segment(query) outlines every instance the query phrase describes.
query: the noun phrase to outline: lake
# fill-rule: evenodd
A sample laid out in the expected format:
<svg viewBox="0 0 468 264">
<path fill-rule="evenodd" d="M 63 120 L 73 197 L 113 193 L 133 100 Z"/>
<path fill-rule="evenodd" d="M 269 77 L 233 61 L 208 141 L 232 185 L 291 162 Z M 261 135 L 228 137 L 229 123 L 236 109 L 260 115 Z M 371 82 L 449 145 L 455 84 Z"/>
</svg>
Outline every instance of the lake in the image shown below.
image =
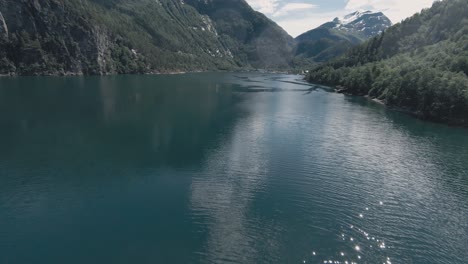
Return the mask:
<svg viewBox="0 0 468 264">
<path fill-rule="evenodd" d="M 418 120 L 363 98 L 331 93 L 327 88 L 304 83 L 300 76 L 256 73 L 199 73 L 201 74 L 91 77 L 25 77 L 0 79 L 0 263 L 337 263 L 468 263 L 468 130 Z"/>
</svg>

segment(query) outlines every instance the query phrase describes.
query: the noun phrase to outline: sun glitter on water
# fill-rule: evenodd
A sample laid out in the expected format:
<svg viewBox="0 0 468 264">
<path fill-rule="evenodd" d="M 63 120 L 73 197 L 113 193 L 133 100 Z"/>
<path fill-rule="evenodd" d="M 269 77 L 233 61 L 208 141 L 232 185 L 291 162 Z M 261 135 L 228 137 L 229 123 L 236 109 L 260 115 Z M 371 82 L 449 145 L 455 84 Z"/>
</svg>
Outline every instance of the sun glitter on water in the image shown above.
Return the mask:
<svg viewBox="0 0 468 264">
<path fill-rule="evenodd" d="M 314 250 L 311 255 L 312 259 L 309 261 L 304 260 L 303 263 L 307 262 L 312 263 L 341 264 L 375 263 L 391 264 L 390 258 L 385 251 L 389 248 L 388 247 L 383 239 L 371 234 L 363 229 L 362 227 L 370 225 L 368 217 L 364 217 L 364 213 L 359 213 L 356 219 L 353 223 L 342 229 L 339 236 L 341 243 L 343 243 L 343 248 L 348 248 L 350 251 L 339 251 L 332 255 L 335 256 L 321 256 L 319 252 Z M 379 213 L 379 208 L 384 205 L 384 201 L 379 201 L 377 207 L 365 207 L 364 210 L 371 216 L 374 214 Z"/>
</svg>

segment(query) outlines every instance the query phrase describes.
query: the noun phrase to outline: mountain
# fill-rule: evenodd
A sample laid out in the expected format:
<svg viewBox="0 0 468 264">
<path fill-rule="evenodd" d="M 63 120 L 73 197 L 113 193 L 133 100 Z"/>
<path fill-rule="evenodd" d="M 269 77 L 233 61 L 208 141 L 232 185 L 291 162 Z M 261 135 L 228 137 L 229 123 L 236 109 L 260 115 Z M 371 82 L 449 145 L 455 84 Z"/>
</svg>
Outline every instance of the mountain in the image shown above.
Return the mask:
<svg viewBox="0 0 468 264">
<path fill-rule="evenodd" d="M 340 18 L 335 18 L 331 24 L 329 24 L 340 31 L 350 33 L 359 37 L 367 39 L 377 35 L 381 33 L 385 30 L 392 25 L 392 23 L 389 18 L 385 16 L 382 12 L 375 12 L 367 11 L 363 12 L 357 11 Z"/>
<path fill-rule="evenodd" d="M 343 92 L 359 95 L 366 95 L 380 100 L 387 105 L 405 110 L 425 119 L 449 123 L 468 125 L 468 0 L 447 0 L 435 2 L 432 7 L 421 12 L 389 28 L 382 34 L 373 38 L 349 51 L 345 56 L 319 66 L 311 70 L 307 77 L 308 81 L 330 85 L 341 86 Z"/>
<path fill-rule="evenodd" d="M 185 0 L 186 3 L 195 7 L 198 12 L 209 17 L 213 22 L 220 36 L 220 39 L 233 54 L 236 62 L 239 65 L 249 64 L 255 68 L 288 68 L 291 62 L 294 44 L 294 39 L 290 36 L 279 26 L 261 13 L 255 11 L 243 0 Z"/>
<path fill-rule="evenodd" d="M 157 72 L 258 68 L 276 69 L 288 66 L 291 54 L 293 39 L 277 25 L 260 13 L 253 11 L 244 0 L 205 0 L 201 1 L 161 0 L 35 0 L 0 0 L 0 74 L 37 75 L 138 73 Z M 280 55 L 274 58 L 273 54 Z"/>
<path fill-rule="evenodd" d="M 369 38 L 378 35 L 392 25 L 391 21 L 381 12 L 373 12 L 369 11 L 361 12 L 357 11 L 340 18 L 336 18 L 332 21 L 324 24 L 314 29 L 300 35 L 295 39 L 297 43 L 295 50 L 295 55 L 301 58 L 305 58 L 317 62 L 323 62 L 343 54 L 352 47 L 363 42 Z"/>
</svg>

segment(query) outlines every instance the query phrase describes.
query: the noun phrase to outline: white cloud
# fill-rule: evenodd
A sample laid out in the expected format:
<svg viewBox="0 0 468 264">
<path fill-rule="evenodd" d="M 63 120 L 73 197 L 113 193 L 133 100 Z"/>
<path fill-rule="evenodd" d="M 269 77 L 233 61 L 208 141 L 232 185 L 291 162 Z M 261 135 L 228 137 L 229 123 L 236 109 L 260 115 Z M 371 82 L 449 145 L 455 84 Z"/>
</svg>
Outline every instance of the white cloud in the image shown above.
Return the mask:
<svg viewBox="0 0 468 264">
<path fill-rule="evenodd" d="M 277 11 L 278 3 L 279 5 L 279 0 L 249 0 L 247 1 L 254 9 L 266 14 L 272 14 Z"/>
<path fill-rule="evenodd" d="M 292 13 L 296 13 L 300 11 L 306 11 L 312 9 L 317 8 L 317 5 L 305 3 L 289 3 L 276 10 L 273 14 L 274 17 L 280 17 L 289 15 Z"/>
<path fill-rule="evenodd" d="M 274 20 L 290 34 L 293 36 L 298 35 L 310 29 L 314 26 L 320 25 L 318 21 L 320 16 L 322 21 L 330 18 L 328 17 L 324 17 L 323 14 L 318 15 L 311 10 L 318 9 L 318 6 L 314 4 L 299 2 L 288 3 L 284 4 L 284 1 L 278 0 L 247 0 L 252 8 L 265 14 Z"/>
<path fill-rule="evenodd" d="M 381 11 L 391 19 L 394 24 L 420 11 L 424 8 L 430 7 L 434 0 L 348 0 L 345 9 L 351 12 L 356 10 L 367 9 L 375 11 Z"/>
<path fill-rule="evenodd" d="M 254 9 L 265 14 L 271 18 L 287 31 L 291 36 L 296 36 L 309 30 L 319 26 L 324 23 L 332 20 L 336 17 L 340 17 L 358 10 L 364 10 L 381 11 L 390 18 L 393 23 L 399 22 L 424 8 L 430 7 L 435 0 L 343 0 L 342 5 L 334 10 L 324 12 L 319 5 L 311 4 L 312 0 L 308 0 L 308 4 L 306 0 L 288 0 L 289 2 L 282 0 L 246 0 Z M 312 1 L 316 3 L 320 1 Z"/>
<path fill-rule="evenodd" d="M 313 11 L 309 13 L 298 16 L 284 17 L 279 19 L 275 19 L 278 24 L 288 32 L 291 36 L 295 37 L 307 31 L 317 27 L 328 21 L 332 20 L 336 17 L 342 16 L 346 13 L 344 11 L 322 12 Z"/>
</svg>

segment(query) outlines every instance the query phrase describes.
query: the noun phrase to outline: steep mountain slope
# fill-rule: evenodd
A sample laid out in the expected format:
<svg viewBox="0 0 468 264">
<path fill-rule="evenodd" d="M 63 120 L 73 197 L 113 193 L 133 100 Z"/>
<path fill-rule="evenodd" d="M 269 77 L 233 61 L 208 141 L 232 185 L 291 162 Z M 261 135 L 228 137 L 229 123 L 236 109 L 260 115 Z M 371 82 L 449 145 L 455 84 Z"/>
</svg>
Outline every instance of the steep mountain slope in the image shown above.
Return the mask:
<svg viewBox="0 0 468 264">
<path fill-rule="evenodd" d="M 145 72 L 152 71 L 191 70 L 222 67 L 230 67 L 233 63 L 230 52 L 221 44 L 214 30 L 203 31 L 198 29 L 206 26 L 210 21 L 179 1 L 165 0 L 154 1 L 148 0 L 129 1 L 111 0 L 98 0 L 88 1 L 72 0 L 62 1 L 54 0 L 34 1 L 30 0 L 12 1 L 0 0 L 0 7 L 8 32 L 0 41 L 0 73 L 33 74 L 95 74 Z"/>
<path fill-rule="evenodd" d="M 183 1 L 177 0 L 33 0 L 0 0 L 0 74 L 34 75 L 39 74 L 95 74 L 156 72 L 227 69 L 256 67 L 269 68 L 286 67 L 290 56 L 287 49 L 290 49 L 289 36 L 275 24 L 260 14 L 255 12 L 243 1 L 227 1 L 223 11 L 217 1 L 202 1 L 206 4 L 213 2 L 213 9 L 204 13 Z M 278 52 L 275 60 L 269 58 L 272 50 Z M 266 52 L 262 49 L 267 46 L 271 48 Z M 242 20 L 235 14 L 242 14 Z M 273 40 L 283 38 L 284 42 Z M 222 18 L 215 14 L 222 14 Z M 217 19 L 211 19 L 209 15 Z M 244 33 L 246 38 L 242 39 Z"/>
<path fill-rule="evenodd" d="M 313 61 L 322 62 L 341 55 L 354 46 L 363 42 L 367 39 L 381 33 L 386 29 L 391 26 L 391 22 L 383 13 L 379 12 L 374 13 L 370 11 L 361 12 L 357 11 L 342 18 L 336 18 L 332 21 L 324 24 L 317 28 L 304 33 L 296 38 L 297 45 L 295 51 L 295 55 L 302 58 L 307 58 Z"/>
<path fill-rule="evenodd" d="M 468 0 L 447 0 L 434 3 L 432 7 L 390 28 L 380 35 L 353 49 L 345 56 L 334 61 L 321 65 L 310 71 L 307 79 L 312 82 L 343 86 L 344 92 L 360 95 L 367 95 L 382 100 L 385 104 L 401 108 L 414 113 L 421 117 L 438 121 L 468 125 Z"/>
<path fill-rule="evenodd" d="M 184 0 L 189 4 L 195 7 L 200 13 L 208 16 L 213 22 L 220 36 L 221 41 L 231 50 L 239 65 L 249 63 L 256 68 L 288 68 L 291 61 L 294 39 L 287 34 L 282 28 L 262 14 L 253 10 L 245 0 Z"/>
</svg>

